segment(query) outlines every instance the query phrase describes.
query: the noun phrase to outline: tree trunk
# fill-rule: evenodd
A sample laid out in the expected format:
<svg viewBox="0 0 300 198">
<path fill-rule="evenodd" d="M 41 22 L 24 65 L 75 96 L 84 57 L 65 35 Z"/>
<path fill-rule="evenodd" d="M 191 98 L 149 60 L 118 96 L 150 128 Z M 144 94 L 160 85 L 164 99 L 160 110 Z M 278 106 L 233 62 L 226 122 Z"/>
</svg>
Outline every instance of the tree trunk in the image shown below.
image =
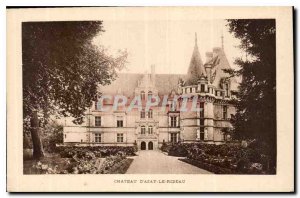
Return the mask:
<svg viewBox="0 0 300 198">
<path fill-rule="evenodd" d="M 44 153 L 42 143 L 40 138 L 39 129 L 39 120 L 37 115 L 37 111 L 34 111 L 32 116 L 31 119 L 31 134 L 33 146 L 33 158 L 35 159 L 39 159 L 44 156 Z"/>
</svg>

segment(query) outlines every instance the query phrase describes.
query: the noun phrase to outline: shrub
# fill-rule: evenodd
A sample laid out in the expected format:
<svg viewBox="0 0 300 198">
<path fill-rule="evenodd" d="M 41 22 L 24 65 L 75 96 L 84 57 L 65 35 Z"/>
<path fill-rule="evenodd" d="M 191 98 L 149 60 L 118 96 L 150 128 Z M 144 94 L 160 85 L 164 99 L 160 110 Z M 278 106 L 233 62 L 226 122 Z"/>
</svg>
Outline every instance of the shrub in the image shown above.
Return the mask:
<svg viewBox="0 0 300 198">
<path fill-rule="evenodd" d="M 262 154 L 261 147 L 255 148 L 255 146 L 244 148 L 240 145 L 235 144 L 231 145 L 224 144 L 220 145 L 200 143 L 179 143 L 175 144 L 164 145 L 164 149 L 169 146 L 168 155 L 185 157 L 194 163 L 206 163 L 205 167 L 208 167 L 213 170 L 216 170 L 217 173 L 222 172 L 222 168 L 231 169 L 232 171 L 226 171 L 224 172 L 241 173 L 256 174 L 264 172 L 270 173 L 269 163 L 271 159 L 266 155 Z M 219 166 L 220 168 L 215 168 Z M 214 165 L 215 167 L 210 166 Z"/>
<path fill-rule="evenodd" d="M 87 147 L 89 148 L 83 147 L 62 147 L 64 148 L 59 148 L 60 152 L 61 158 L 59 158 L 60 164 L 60 168 L 58 168 L 58 164 L 55 160 L 51 161 L 43 161 L 35 162 L 30 171 L 31 173 L 38 174 L 103 174 L 110 173 L 110 171 L 113 167 L 116 168 L 115 166 L 122 165 L 122 160 L 126 159 L 127 153 L 131 153 L 132 149 L 121 147 L 115 148 L 114 146 L 113 149 L 106 153 L 115 153 L 112 155 L 106 156 L 104 161 L 102 165 L 99 163 L 99 159 L 96 155 L 101 155 L 101 151 L 99 151 L 100 148 L 103 149 L 102 147 Z M 61 161 L 65 161 L 62 165 Z"/>
<path fill-rule="evenodd" d="M 56 146 L 56 144 L 60 144 L 63 143 L 63 126 L 54 121 L 52 121 L 46 125 L 42 130 L 43 133 L 42 134 L 43 146 L 45 151 L 51 153 L 55 152 Z"/>
<path fill-rule="evenodd" d="M 88 146 L 84 147 L 70 146 L 61 146 L 56 149 L 56 153 L 57 151 L 59 153 L 61 157 L 66 158 L 71 158 L 76 155 L 80 157 L 87 157 L 86 154 L 92 152 L 95 157 L 105 157 L 113 155 L 117 155 L 120 152 L 124 153 L 127 156 L 134 156 L 135 154 L 135 148 L 132 146 L 128 147 L 116 146 Z"/>
<path fill-rule="evenodd" d="M 180 144 L 175 144 L 169 149 L 169 153 L 168 154 L 172 156 L 183 157 L 187 156 L 188 152 L 185 147 Z"/>
</svg>

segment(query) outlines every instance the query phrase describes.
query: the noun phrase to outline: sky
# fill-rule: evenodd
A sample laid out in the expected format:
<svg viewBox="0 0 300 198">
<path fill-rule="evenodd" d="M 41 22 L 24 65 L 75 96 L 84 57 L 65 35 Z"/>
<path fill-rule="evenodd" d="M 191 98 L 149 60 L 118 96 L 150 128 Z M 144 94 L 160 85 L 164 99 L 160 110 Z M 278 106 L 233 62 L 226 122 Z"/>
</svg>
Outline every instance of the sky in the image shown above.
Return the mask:
<svg viewBox="0 0 300 198">
<path fill-rule="evenodd" d="M 222 47 L 221 37 L 223 33 L 224 39 L 224 49 L 230 64 L 233 69 L 238 67 L 233 63 L 236 58 L 246 56 L 238 47 L 239 41 L 228 31 L 227 22 L 220 19 L 210 20 L 158 20 L 144 21 L 142 20 L 122 21 L 113 20 L 109 21 L 103 21 L 104 32 L 94 38 L 94 44 L 107 48 L 108 52 L 114 55 L 120 50 L 127 50 L 128 54 L 128 63 L 125 68 L 120 72 L 129 73 L 139 73 L 150 72 L 151 65 L 155 65 L 156 73 L 177 74 L 183 74 L 187 73 L 188 68 L 195 43 L 195 32 L 197 35 L 197 43 L 203 63 L 206 59 L 205 52 L 212 51 L 213 47 Z"/>
</svg>

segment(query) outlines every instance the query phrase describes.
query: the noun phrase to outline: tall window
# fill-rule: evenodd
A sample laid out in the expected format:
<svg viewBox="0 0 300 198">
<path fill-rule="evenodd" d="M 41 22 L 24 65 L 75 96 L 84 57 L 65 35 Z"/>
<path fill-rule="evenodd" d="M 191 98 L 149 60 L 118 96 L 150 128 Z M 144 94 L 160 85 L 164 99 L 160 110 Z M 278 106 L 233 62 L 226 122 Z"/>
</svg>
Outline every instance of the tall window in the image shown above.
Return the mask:
<svg viewBox="0 0 300 198">
<path fill-rule="evenodd" d="M 203 84 L 201 84 L 201 92 L 205 92 L 205 85 Z"/>
<path fill-rule="evenodd" d="M 143 134 L 143 136 L 146 132 L 145 126 L 141 126 L 141 134 Z"/>
<path fill-rule="evenodd" d="M 204 119 L 201 118 L 200 121 L 200 140 L 204 140 Z"/>
<path fill-rule="evenodd" d="M 95 142 L 101 142 L 101 133 L 95 133 Z"/>
<path fill-rule="evenodd" d="M 190 89 L 190 93 L 192 93 L 192 86 Z"/>
<path fill-rule="evenodd" d="M 149 132 L 147 133 L 152 134 L 153 134 L 153 127 L 151 126 L 148 127 Z"/>
<path fill-rule="evenodd" d="M 117 133 L 117 142 L 123 142 L 124 140 L 123 133 Z"/>
<path fill-rule="evenodd" d="M 152 91 L 149 91 L 148 94 L 148 100 L 151 100 L 152 98 Z"/>
<path fill-rule="evenodd" d="M 200 119 L 200 126 L 204 126 L 204 119 Z"/>
<path fill-rule="evenodd" d="M 171 133 L 171 141 L 172 143 L 176 143 L 177 141 L 177 133 Z"/>
<path fill-rule="evenodd" d="M 149 109 L 148 114 L 148 118 L 153 118 L 153 110 L 151 109 Z"/>
<path fill-rule="evenodd" d="M 227 119 L 227 108 L 228 110 L 227 106 L 223 106 L 223 119 Z"/>
<path fill-rule="evenodd" d="M 98 100 L 96 100 L 95 103 L 95 110 L 99 109 L 98 108 Z"/>
<path fill-rule="evenodd" d="M 175 116 L 171 116 L 171 127 L 177 127 L 177 117 Z"/>
<path fill-rule="evenodd" d="M 143 108 L 140 115 L 141 118 L 145 118 L 145 110 Z"/>
<path fill-rule="evenodd" d="M 204 127 L 200 127 L 200 140 L 204 140 Z"/>
<path fill-rule="evenodd" d="M 200 102 L 200 118 L 204 118 L 204 102 Z"/>
<path fill-rule="evenodd" d="M 225 96 L 228 97 L 229 97 L 229 85 L 227 84 L 225 84 Z"/>
<path fill-rule="evenodd" d="M 141 91 L 141 100 L 145 100 L 145 92 L 143 91 Z"/>
<path fill-rule="evenodd" d="M 101 117 L 99 116 L 95 116 L 95 126 L 101 126 Z"/>
<path fill-rule="evenodd" d="M 170 107 L 170 111 L 176 111 L 177 103 L 176 99 L 175 101 L 174 99 L 172 102 L 171 100 Z"/>
<path fill-rule="evenodd" d="M 123 117 L 119 117 L 118 115 L 117 120 L 117 127 L 123 127 Z"/>
</svg>

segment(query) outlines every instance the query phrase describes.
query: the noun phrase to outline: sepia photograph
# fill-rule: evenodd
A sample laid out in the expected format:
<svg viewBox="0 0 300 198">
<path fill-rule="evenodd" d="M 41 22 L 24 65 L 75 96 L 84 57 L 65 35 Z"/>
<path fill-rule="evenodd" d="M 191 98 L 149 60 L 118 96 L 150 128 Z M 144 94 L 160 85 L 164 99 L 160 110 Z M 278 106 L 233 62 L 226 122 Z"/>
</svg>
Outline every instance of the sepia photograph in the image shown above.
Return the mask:
<svg viewBox="0 0 300 198">
<path fill-rule="evenodd" d="M 257 176 L 261 178 L 278 176 L 279 157 L 278 120 L 278 74 L 278 34 L 278 20 L 275 16 L 258 18 L 222 16 L 218 17 L 192 17 L 200 8 L 170 8 L 90 8 L 90 12 L 105 10 L 110 10 L 104 18 L 93 17 L 89 19 L 77 17 L 48 20 L 21 20 L 19 24 L 20 62 L 20 113 L 21 125 L 18 132 L 21 143 L 16 146 L 22 155 L 20 175 L 34 177 L 41 174 L 47 177 L 57 175 L 61 178 L 67 179 L 66 175 L 89 175 L 100 178 L 106 175 L 112 175 L 114 184 L 185 184 L 188 180 L 178 177 L 180 175 L 210 178 L 214 175 Z M 139 174 L 147 175 L 147 179 L 136 179 Z M 293 137 L 293 130 L 288 130 L 284 132 Z M 162 17 L 152 17 L 152 12 Z M 191 16 L 184 17 L 183 13 L 190 13 Z M 285 14 L 292 10 L 285 7 Z M 72 7 L 60 11 L 72 11 Z M 287 171 L 293 172 L 293 164 Z M 156 176 L 166 177 L 156 180 Z M 24 8 L 24 14 L 30 10 Z M 141 17 L 132 19 L 132 15 Z M 287 68 L 294 68 L 291 63 Z M 13 14 L 14 9 L 7 11 Z M 46 8 L 40 8 L 41 13 Z M 293 35 L 286 35 L 292 39 Z M 53 9 L 47 8 L 50 13 Z"/>
</svg>

